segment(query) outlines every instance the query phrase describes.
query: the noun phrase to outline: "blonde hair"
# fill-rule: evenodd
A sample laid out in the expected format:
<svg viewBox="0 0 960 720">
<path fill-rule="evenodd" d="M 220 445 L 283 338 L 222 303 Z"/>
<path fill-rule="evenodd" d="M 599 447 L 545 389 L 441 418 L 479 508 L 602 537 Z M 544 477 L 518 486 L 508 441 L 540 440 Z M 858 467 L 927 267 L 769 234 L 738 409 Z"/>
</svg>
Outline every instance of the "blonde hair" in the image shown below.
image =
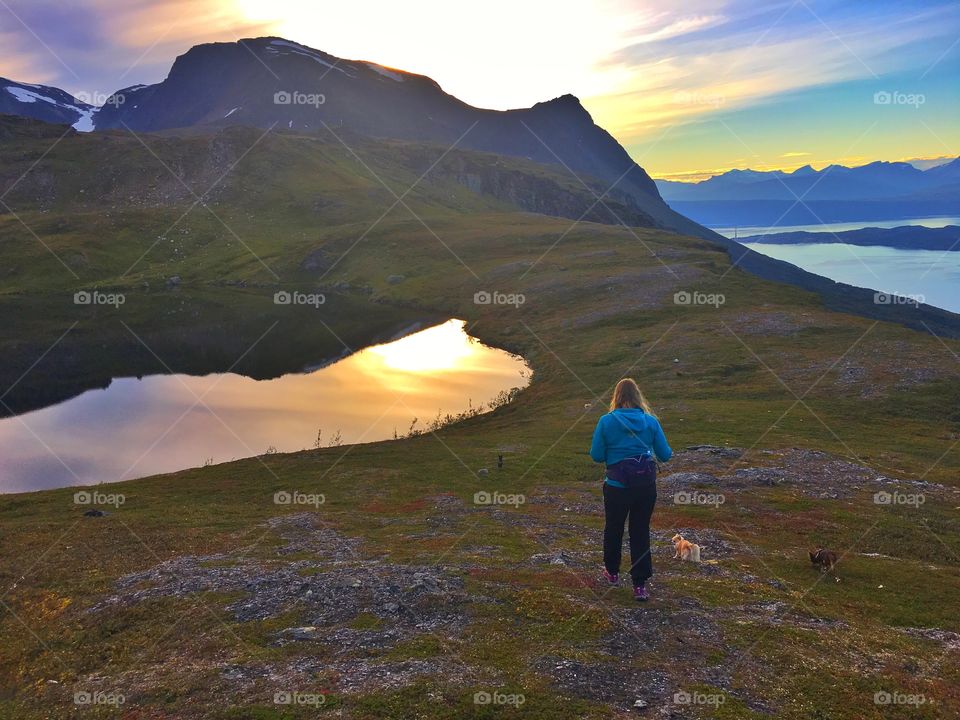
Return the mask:
<svg viewBox="0 0 960 720">
<path fill-rule="evenodd" d="M 610 411 L 621 408 L 634 408 L 641 409 L 648 414 L 657 417 L 635 381 L 630 378 L 624 378 L 619 381 L 616 386 L 613 393 L 610 404 Z"/>
</svg>

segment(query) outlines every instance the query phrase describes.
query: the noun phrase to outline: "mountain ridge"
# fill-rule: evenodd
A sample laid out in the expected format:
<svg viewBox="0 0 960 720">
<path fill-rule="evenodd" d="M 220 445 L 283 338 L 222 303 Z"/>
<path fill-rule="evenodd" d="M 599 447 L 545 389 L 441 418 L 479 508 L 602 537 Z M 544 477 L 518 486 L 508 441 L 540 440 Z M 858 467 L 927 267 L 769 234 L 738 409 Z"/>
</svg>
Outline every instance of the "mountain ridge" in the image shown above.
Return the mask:
<svg viewBox="0 0 960 720">
<path fill-rule="evenodd" d="M 960 215 L 960 158 L 923 171 L 905 162 L 876 161 L 855 168 L 832 164 L 818 171 L 808 165 L 789 173 L 779 170 L 770 171 L 740 170 L 729 171 L 697 183 L 684 183 L 662 180 L 655 180 L 663 198 L 678 212 L 709 227 L 749 226 L 784 226 L 847 222 L 868 223 L 872 221 L 907 220 L 923 217 Z"/>
<path fill-rule="evenodd" d="M 960 157 L 950 162 L 923 171 L 906 162 L 875 161 L 858 166 L 831 164 L 818 171 L 807 165 L 790 172 L 779 170 L 766 171 L 747 169 L 743 170 L 733 169 L 696 183 L 686 183 L 660 179 L 654 180 L 666 200 L 755 200 L 794 199 L 794 195 L 810 200 L 867 199 L 899 196 L 960 180 Z M 898 183 L 910 183 L 906 188 Z"/>
<path fill-rule="evenodd" d="M 598 127 L 576 97 L 568 94 L 523 108 L 500 111 L 473 107 L 444 91 L 438 83 L 427 76 L 391 69 L 384 75 L 384 68 L 366 61 L 347 60 L 282 38 L 267 37 L 195 46 L 176 59 L 166 80 L 138 90 L 133 101 L 115 102 L 98 115 L 96 129 L 127 127 L 135 131 L 159 130 L 198 124 L 235 124 L 319 131 L 346 128 L 367 136 L 416 141 L 428 141 L 529 159 L 549 165 L 564 164 L 575 172 L 592 175 L 634 195 L 640 208 L 667 229 L 697 233 L 694 225 L 671 210 L 661 198 L 654 182 L 609 133 Z M 321 96 L 316 104 L 296 103 L 293 93 Z M 278 105 L 275 101 L 278 93 L 288 93 L 294 102 Z M 185 75 L 199 91 L 196 95 L 179 83 Z M 166 109 L 188 106 L 188 111 Z"/>
<path fill-rule="evenodd" d="M 654 182 L 609 132 L 598 126 L 574 94 L 567 94 L 523 108 L 500 111 L 474 107 L 445 92 L 432 78 L 360 60 L 346 60 L 290 40 L 271 36 L 195 45 L 175 59 L 167 77 L 159 83 L 131 86 L 113 93 L 93 113 L 93 130 L 126 129 L 136 132 L 152 132 L 186 127 L 239 125 L 316 132 L 338 132 L 343 127 L 369 137 L 431 142 L 534 160 L 543 164 L 564 166 L 583 181 L 589 175 L 631 196 L 637 209 L 664 229 L 712 238 L 714 234 L 672 210 L 662 199 Z M 53 122 L 59 119 L 31 114 L 33 108 L 21 106 L 4 111 Z"/>
</svg>

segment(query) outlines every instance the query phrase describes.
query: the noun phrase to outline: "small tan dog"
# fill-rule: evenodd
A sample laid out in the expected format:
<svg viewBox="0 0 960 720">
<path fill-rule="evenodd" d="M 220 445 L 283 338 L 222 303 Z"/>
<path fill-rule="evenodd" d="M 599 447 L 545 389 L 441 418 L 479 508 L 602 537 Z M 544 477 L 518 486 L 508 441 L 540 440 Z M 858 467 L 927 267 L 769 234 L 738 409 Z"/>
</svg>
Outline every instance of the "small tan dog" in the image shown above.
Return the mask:
<svg viewBox="0 0 960 720">
<path fill-rule="evenodd" d="M 685 561 L 700 562 L 700 546 L 685 540 L 681 534 L 675 534 L 672 539 L 676 550 L 674 558 L 679 558 Z"/>
</svg>

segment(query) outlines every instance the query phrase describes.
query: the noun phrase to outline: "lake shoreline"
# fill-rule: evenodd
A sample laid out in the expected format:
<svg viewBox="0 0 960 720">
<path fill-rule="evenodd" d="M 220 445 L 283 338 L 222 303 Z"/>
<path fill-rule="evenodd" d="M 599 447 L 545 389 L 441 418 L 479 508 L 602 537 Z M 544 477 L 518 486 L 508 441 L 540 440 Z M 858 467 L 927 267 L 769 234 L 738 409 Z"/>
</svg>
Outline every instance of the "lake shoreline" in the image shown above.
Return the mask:
<svg viewBox="0 0 960 720">
<path fill-rule="evenodd" d="M 367 345 L 305 372 L 294 371 L 261 380 L 232 370 L 196 375 L 172 372 L 111 378 L 103 388 L 88 389 L 73 398 L 0 420 L 0 495 L 64 487 L 96 486 L 276 453 L 352 445 L 412 436 L 485 413 L 508 402 L 529 383 L 529 367 L 521 356 L 485 344 L 466 334 L 464 321 L 453 319 L 424 328 L 421 320 L 391 334 L 396 339 Z M 106 454 L 91 450 L 109 436 L 113 450 Z"/>
</svg>

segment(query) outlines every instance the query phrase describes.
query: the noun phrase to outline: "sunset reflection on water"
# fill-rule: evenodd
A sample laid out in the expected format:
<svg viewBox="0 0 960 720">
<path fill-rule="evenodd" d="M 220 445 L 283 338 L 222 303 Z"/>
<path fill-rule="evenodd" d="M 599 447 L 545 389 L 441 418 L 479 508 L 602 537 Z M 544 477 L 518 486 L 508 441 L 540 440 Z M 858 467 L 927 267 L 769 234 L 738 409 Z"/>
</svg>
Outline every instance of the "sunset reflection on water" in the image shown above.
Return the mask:
<svg viewBox="0 0 960 720">
<path fill-rule="evenodd" d="M 463 321 L 452 320 L 386 344 L 373 346 L 318 370 L 262 381 L 231 373 L 202 376 L 170 375 L 115 379 L 107 389 L 88 391 L 64 403 L 0 421 L 0 492 L 13 492 L 128 479 L 261 454 L 268 451 L 286 452 L 314 448 L 320 432 L 320 446 L 328 446 L 338 434 L 343 444 L 381 440 L 405 433 L 415 417 L 421 429 L 439 413 L 456 413 L 485 404 L 502 391 L 526 385 L 529 371 L 521 358 L 484 345 L 465 334 Z"/>
</svg>

